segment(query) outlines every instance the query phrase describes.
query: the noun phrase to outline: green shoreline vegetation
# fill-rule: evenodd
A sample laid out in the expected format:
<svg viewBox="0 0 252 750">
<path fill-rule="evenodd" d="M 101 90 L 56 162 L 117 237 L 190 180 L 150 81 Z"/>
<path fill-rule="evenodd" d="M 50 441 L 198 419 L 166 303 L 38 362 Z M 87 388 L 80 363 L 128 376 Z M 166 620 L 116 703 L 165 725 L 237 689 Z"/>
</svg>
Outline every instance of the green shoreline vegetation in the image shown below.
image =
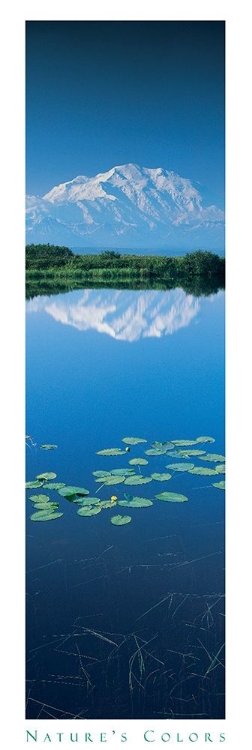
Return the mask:
<svg viewBox="0 0 252 750">
<path fill-rule="evenodd" d="M 215 294 L 219 289 L 224 289 L 225 283 L 225 259 L 207 251 L 196 251 L 179 257 L 166 256 L 122 254 L 110 249 L 95 255 L 76 255 L 68 247 L 46 244 L 31 244 L 26 246 L 26 295 L 28 299 L 40 294 L 55 294 L 85 287 L 92 288 L 145 289 L 169 290 L 180 287 L 187 293 L 196 296 Z"/>
</svg>

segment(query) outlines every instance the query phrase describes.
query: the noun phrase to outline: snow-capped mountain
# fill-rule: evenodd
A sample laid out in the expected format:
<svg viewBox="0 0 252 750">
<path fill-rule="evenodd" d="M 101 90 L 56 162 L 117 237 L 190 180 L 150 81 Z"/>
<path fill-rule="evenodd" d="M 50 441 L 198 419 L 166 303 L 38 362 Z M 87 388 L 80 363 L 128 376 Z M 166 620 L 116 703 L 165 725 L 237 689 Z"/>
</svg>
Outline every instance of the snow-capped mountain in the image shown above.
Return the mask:
<svg viewBox="0 0 252 750">
<path fill-rule="evenodd" d="M 143 291 L 87 290 L 76 291 L 69 294 L 59 295 L 55 298 L 39 296 L 27 302 L 27 313 L 34 313 L 45 312 L 59 323 L 73 327 L 81 332 L 93 330 L 101 334 L 105 334 L 117 340 L 133 342 L 143 338 L 160 338 L 170 335 L 187 326 L 199 315 L 202 305 L 212 303 L 213 297 L 208 297 L 203 301 L 190 295 L 186 295 L 182 289 L 177 289 L 170 291 Z M 217 299 L 218 294 L 213 298 Z"/>
<path fill-rule="evenodd" d="M 71 246 L 96 247 L 118 247 L 139 248 L 172 247 L 195 248 L 200 245 L 210 249 L 223 247 L 224 227 L 224 215 L 222 210 L 213 205 L 207 205 L 198 188 L 194 186 L 190 180 L 175 173 L 159 168 L 155 169 L 143 168 L 133 163 L 114 167 L 107 172 L 99 174 L 91 178 L 81 175 L 69 181 L 54 187 L 43 197 L 27 196 L 27 242 L 45 242 L 67 244 Z"/>
</svg>

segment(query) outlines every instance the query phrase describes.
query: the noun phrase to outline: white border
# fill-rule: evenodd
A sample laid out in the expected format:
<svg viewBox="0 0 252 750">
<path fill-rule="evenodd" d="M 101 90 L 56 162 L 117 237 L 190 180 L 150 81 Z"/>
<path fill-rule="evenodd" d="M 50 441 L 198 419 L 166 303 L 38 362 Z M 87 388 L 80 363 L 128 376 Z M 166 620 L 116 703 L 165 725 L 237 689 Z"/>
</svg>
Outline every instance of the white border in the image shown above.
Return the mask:
<svg viewBox="0 0 252 750">
<path fill-rule="evenodd" d="M 227 135 L 226 140 L 227 168 L 226 173 L 228 296 L 227 311 L 227 447 L 229 472 L 227 500 L 227 636 L 228 644 L 227 719 L 223 721 L 144 722 L 138 721 L 88 721 L 88 730 L 106 731 L 109 725 L 129 733 L 132 738 L 124 747 L 148 746 L 142 739 L 142 725 L 175 734 L 178 726 L 182 737 L 189 729 L 202 735 L 205 729 L 214 733 L 224 728 L 227 738 L 223 746 L 233 750 L 247 750 L 250 746 L 250 692 L 251 674 L 249 597 L 251 585 L 248 573 L 250 566 L 250 537 L 249 510 L 251 502 L 249 476 L 246 483 L 250 458 L 250 337 L 250 245 L 249 221 L 251 213 L 251 193 L 250 189 L 251 157 L 251 34 L 247 2 L 232 5 L 230 1 L 192 2 L 178 0 L 174 3 L 155 2 L 152 7 L 132 0 L 116 5 L 110 1 L 87 7 L 82 2 L 60 3 L 47 0 L 43 2 L 24 2 L 19 5 L 9 4 L 1 24 L 1 55 L 2 89 L 1 142 L 3 146 L 1 184 L 2 192 L 3 268 L 1 298 L 2 339 L 4 346 L 1 370 L 2 412 L 5 418 L 1 436 L 4 473 L 8 480 L 0 502 L 9 509 L 6 518 L 6 530 L 11 524 L 15 527 L 10 539 L 4 528 L 1 541 L 2 565 L 2 639 L 2 694 L 4 698 L 4 710 L 2 714 L 1 743 L 4 750 L 18 750 L 25 745 L 25 728 L 34 729 L 34 722 L 24 721 L 24 595 L 24 530 L 22 480 L 24 476 L 23 447 L 24 412 L 24 201 L 24 24 L 25 20 L 225 20 L 227 35 Z M 37 721 L 35 727 L 55 731 L 73 732 L 73 722 Z M 74 731 L 83 733 L 84 721 L 74 723 Z M 191 744 L 201 750 L 207 745 L 199 741 Z M 106 744 L 106 748 L 122 746 L 114 741 Z M 155 742 L 154 747 L 164 747 L 165 743 Z M 79 741 L 78 747 L 88 745 Z"/>
</svg>

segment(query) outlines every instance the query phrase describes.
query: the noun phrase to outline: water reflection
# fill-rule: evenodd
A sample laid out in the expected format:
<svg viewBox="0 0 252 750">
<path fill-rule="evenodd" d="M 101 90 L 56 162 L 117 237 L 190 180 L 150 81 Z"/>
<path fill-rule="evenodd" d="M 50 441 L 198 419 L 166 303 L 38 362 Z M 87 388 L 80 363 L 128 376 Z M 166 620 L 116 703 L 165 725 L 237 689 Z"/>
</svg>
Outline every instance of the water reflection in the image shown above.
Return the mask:
<svg viewBox="0 0 252 750">
<path fill-rule="evenodd" d="M 144 338 L 151 337 L 161 338 L 189 325 L 192 320 L 197 316 L 201 308 L 202 298 L 196 298 L 192 295 L 186 295 L 182 288 L 169 291 L 155 291 L 103 290 L 92 289 L 72 292 L 54 297 L 37 297 L 27 302 L 27 311 L 32 313 L 42 311 L 50 315 L 54 320 L 82 331 L 86 331 L 92 329 L 110 336 L 115 339 L 131 342 Z M 211 303 L 221 292 L 206 299 Z"/>
</svg>

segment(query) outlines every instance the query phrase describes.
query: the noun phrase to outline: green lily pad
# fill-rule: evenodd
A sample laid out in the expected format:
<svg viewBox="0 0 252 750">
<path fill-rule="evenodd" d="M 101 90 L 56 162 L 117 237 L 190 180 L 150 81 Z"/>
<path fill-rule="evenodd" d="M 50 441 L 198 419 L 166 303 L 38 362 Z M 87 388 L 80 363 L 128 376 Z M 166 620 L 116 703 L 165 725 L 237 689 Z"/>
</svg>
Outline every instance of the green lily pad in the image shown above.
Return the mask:
<svg viewBox="0 0 252 750">
<path fill-rule="evenodd" d="M 147 465 L 148 463 L 148 461 L 146 459 L 142 458 L 134 458 L 129 461 L 129 464 L 134 465 Z"/>
<path fill-rule="evenodd" d="M 166 452 L 166 454 L 169 459 L 172 457 L 182 459 L 180 458 L 184 458 L 183 452 L 177 449 L 178 450 L 170 450 Z M 185 456 L 186 458 L 187 456 L 187 451 Z"/>
<path fill-rule="evenodd" d="M 43 495 L 44 494 L 40 494 L 36 495 L 33 495 L 28 498 L 33 502 L 39 502 L 48 503 L 50 500 L 49 496 Z"/>
<path fill-rule="evenodd" d="M 89 494 L 88 490 L 84 488 L 72 486 L 66 486 L 64 487 L 58 491 L 61 496 L 66 497 L 70 497 L 73 495 L 82 495 L 84 496 Z"/>
<path fill-rule="evenodd" d="M 213 483 L 213 486 L 219 489 L 225 490 L 225 482 L 224 480 L 222 481 Z"/>
<path fill-rule="evenodd" d="M 95 482 L 101 485 L 106 483 L 109 478 L 112 478 L 112 475 L 108 474 L 106 475 L 104 475 L 96 479 L 95 478 Z"/>
<path fill-rule="evenodd" d="M 201 475 L 209 476 L 218 474 L 215 469 L 213 469 L 205 467 L 194 467 L 193 469 L 189 471 L 190 474 Z"/>
<path fill-rule="evenodd" d="M 32 481 L 29 481 L 25 483 L 26 490 L 27 489 L 35 489 L 43 486 L 43 482 L 36 480 Z"/>
<path fill-rule="evenodd" d="M 48 501 L 50 502 L 42 502 L 36 503 L 34 504 L 34 508 L 41 510 L 45 510 L 48 512 L 53 512 L 59 507 L 59 503 L 55 503 Z"/>
<path fill-rule="evenodd" d="M 102 509 L 108 509 L 113 507 L 117 504 L 116 501 L 100 501 L 100 504 L 99 504 Z"/>
<path fill-rule="evenodd" d="M 128 500 L 122 500 L 118 501 L 118 505 L 125 507 L 129 507 L 138 508 L 148 507 L 153 505 L 152 501 L 148 499 L 140 497 L 132 497 L 132 499 Z"/>
<path fill-rule="evenodd" d="M 225 475 L 225 464 L 218 464 L 220 465 L 216 465 L 215 469 L 217 473 L 224 473 Z"/>
<path fill-rule="evenodd" d="M 80 497 L 76 498 L 73 502 L 78 505 L 82 506 L 97 505 L 100 503 L 100 499 L 96 497 Z"/>
<path fill-rule="evenodd" d="M 119 484 L 124 482 L 125 478 L 125 476 L 113 476 L 106 479 L 105 483 L 106 486 L 111 486 Z"/>
<path fill-rule="evenodd" d="M 167 465 L 167 468 L 169 468 L 175 471 L 179 471 L 181 472 L 188 471 L 194 468 L 194 464 L 192 463 L 188 463 L 184 462 L 186 463 L 176 463 Z"/>
<path fill-rule="evenodd" d="M 164 492 L 154 496 L 158 499 L 169 502 L 183 502 L 188 501 L 188 498 L 184 495 L 176 493 L 170 492 Z"/>
<path fill-rule="evenodd" d="M 44 481 L 45 480 L 47 481 L 51 479 L 55 479 L 57 475 L 53 472 L 44 472 L 44 473 L 37 475 L 36 479 Z"/>
<path fill-rule="evenodd" d="M 87 516 L 87 517 L 95 515 L 102 511 L 100 506 L 93 505 L 91 506 L 84 506 L 80 508 L 77 512 L 78 515 L 83 516 Z"/>
<path fill-rule="evenodd" d="M 225 456 L 224 456 L 220 454 L 211 453 L 207 453 L 201 458 L 200 456 L 200 460 L 211 462 L 221 462 L 225 461 Z"/>
<path fill-rule="evenodd" d="M 183 457 L 200 456 L 206 453 L 206 451 L 198 449 L 189 449 L 187 450 L 180 450 L 179 453 L 180 456 Z"/>
<path fill-rule="evenodd" d="M 65 488 L 65 483 L 57 483 L 52 482 L 48 483 L 45 483 L 43 486 L 43 490 L 44 488 L 49 489 L 58 490 L 63 488 L 64 486 Z"/>
<path fill-rule="evenodd" d="M 215 439 L 211 437 L 207 436 L 201 436 L 196 439 L 197 444 L 198 443 L 211 443 L 215 442 Z"/>
<path fill-rule="evenodd" d="M 126 469 L 115 469 L 111 470 L 110 474 L 116 476 L 122 476 L 131 475 L 135 473 L 133 469 L 129 468 L 124 468 Z M 130 462 L 131 464 L 131 461 Z"/>
<path fill-rule="evenodd" d="M 46 450 L 53 450 L 57 449 L 58 446 L 53 444 L 44 444 L 40 446 L 41 449 Z"/>
<path fill-rule="evenodd" d="M 194 445 L 199 441 L 195 440 L 172 440 L 173 445 L 182 446 L 189 446 Z"/>
<path fill-rule="evenodd" d="M 125 485 L 137 485 L 144 484 L 148 483 L 152 481 L 152 478 L 150 477 L 144 477 L 140 475 L 134 475 L 136 476 L 128 477 L 125 480 Z"/>
<path fill-rule="evenodd" d="M 63 514 L 62 512 L 55 512 L 37 511 L 37 512 L 31 515 L 30 518 L 31 521 L 47 521 L 54 520 L 64 515 Z"/>
<path fill-rule="evenodd" d="M 149 456 L 155 456 L 162 455 L 166 454 L 166 449 L 164 448 L 150 448 L 145 451 L 145 454 Z"/>
<path fill-rule="evenodd" d="M 168 473 L 154 473 L 150 475 L 153 480 L 160 481 L 167 481 L 172 478 L 172 475 Z"/>
<path fill-rule="evenodd" d="M 120 448 L 112 448 L 108 449 L 104 449 L 102 450 L 97 452 L 97 455 L 106 456 L 112 456 L 123 455 L 127 452 L 125 451 L 124 451 Z"/>
<path fill-rule="evenodd" d="M 110 520 L 112 524 L 118 526 L 122 526 L 127 524 L 132 521 L 130 516 L 125 516 L 117 515 L 112 517 L 111 516 Z"/>
<path fill-rule="evenodd" d="M 151 444 L 151 448 L 158 449 L 163 449 L 166 451 L 171 449 L 172 450 L 174 446 L 172 442 L 166 441 L 160 442 L 162 441 L 155 441 Z"/>
<path fill-rule="evenodd" d="M 130 445 L 135 445 L 141 443 L 145 443 L 148 441 L 145 439 L 134 437 L 126 437 L 122 439 L 123 442 Z"/>
<path fill-rule="evenodd" d="M 106 475 L 110 476 L 111 474 L 111 472 L 102 470 L 98 470 L 93 472 L 92 471 L 93 476 L 100 478 L 101 477 L 105 477 Z"/>
</svg>

